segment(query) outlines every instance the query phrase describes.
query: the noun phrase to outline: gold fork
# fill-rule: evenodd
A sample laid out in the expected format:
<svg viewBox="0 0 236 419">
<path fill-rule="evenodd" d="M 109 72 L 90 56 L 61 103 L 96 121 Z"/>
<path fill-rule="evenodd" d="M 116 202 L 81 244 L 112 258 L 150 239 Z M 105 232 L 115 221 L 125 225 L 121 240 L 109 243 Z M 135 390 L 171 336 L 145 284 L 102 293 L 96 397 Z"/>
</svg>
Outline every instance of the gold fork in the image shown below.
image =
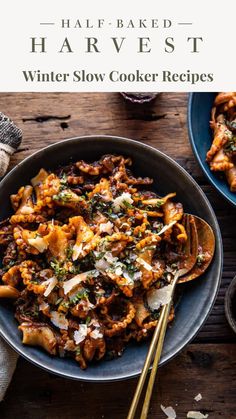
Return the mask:
<svg viewBox="0 0 236 419">
<path fill-rule="evenodd" d="M 168 319 L 175 287 L 178 281 L 178 279 L 181 275 L 185 275 L 188 271 L 186 269 L 182 269 L 176 273 L 172 283 L 172 289 L 170 301 L 169 303 L 162 307 L 161 312 L 158 323 L 155 329 L 151 343 L 149 349 L 136 389 L 130 408 L 127 419 L 133 419 L 138 405 L 139 400 L 151 362 L 152 362 L 155 350 L 156 352 L 146 392 L 145 400 L 140 418 L 145 419 L 147 416 L 148 411 L 154 383 L 157 369 L 160 358 L 164 340 L 166 330 L 168 322 Z"/>
<path fill-rule="evenodd" d="M 128 414 L 127 419 L 133 419 L 137 408 L 140 397 L 147 375 L 151 363 L 153 359 L 154 353 L 156 349 L 155 357 L 148 385 L 144 403 L 141 415 L 141 419 L 145 419 L 147 416 L 153 386 L 155 379 L 157 369 L 160 358 L 167 326 L 170 309 L 175 288 L 179 278 L 191 270 L 196 262 L 198 247 L 198 239 L 196 226 L 194 220 L 194 216 L 184 213 L 183 222 L 187 235 L 187 241 L 182 246 L 181 252 L 183 255 L 183 261 L 180 265 L 180 269 L 176 273 L 172 282 L 172 289 L 170 301 L 168 304 L 162 307 L 158 323 L 155 329 L 151 343 L 144 364 Z"/>
<path fill-rule="evenodd" d="M 152 392 L 157 370 L 161 355 L 165 336 L 166 331 L 168 323 L 168 319 L 172 303 L 174 292 L 179 278 L 184 275 L 189 271 L 183 268 L 177 271 L 174 277 L 172 284 L 172 288 L 171 297 L 169 303 L 164 306 L 162 310 L 163 314 L 163 318 L 161 322 L 160 330 L 159 334 L 159 338 L 153 363 L 151 372 L 146 391 L 145 398 L 140 418 L 145 419 L 147 418 Z"/>
</svg>

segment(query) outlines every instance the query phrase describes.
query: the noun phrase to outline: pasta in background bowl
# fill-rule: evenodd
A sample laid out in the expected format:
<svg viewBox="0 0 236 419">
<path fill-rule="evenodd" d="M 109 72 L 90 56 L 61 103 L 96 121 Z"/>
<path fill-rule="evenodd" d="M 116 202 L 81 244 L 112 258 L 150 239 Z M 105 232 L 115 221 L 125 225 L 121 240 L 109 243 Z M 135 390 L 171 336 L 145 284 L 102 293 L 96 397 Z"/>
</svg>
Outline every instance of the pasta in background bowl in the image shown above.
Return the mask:
<svg viewBox="0 0 236 419">
<path fill-rule="evenodd" d="M 69 263 L 73 270 L 62 285 L 65 294 L 70 294 L 76 281 L 78 286 L 82 274 L 74 271 L 79 259 L 83 260 L 92 249 L 95 259 L 92 266 L 88 264 L 81 272 L 91 272 L 91 267 L 97 271 L 92 274 L 96 278 L 107 263 L 114 268 L 110 273 L 110 278 L 120 290 L 115 298 L 112 313 L 106 313 L 106 305 L 100 310 L 98 318 L 88 316 L 86 310 L 92 312 L 91 307 L 78 307 L 78 292 L 69 299 L 63 299 L 61 295 L 54 295 L 53 307 L 60 307 L 50 311 L 50 319 L 55 327 L 61 328 L 68 350 L 73 353 L 82 368 L 86 367 L 84 352 L 84 347 L 80 345 L 86 334 L 93 334 L 91 341 L 97 344 L 91 349 L 101 360 L 96 363 L 90 363 L 88 369 L 82 371 L 70 358 L 55 358 L 37 348 L 21 345 L 21 332 L 17 330 L 17 324 L 10 303 L 0 300 L 0 333 L 17 351 L 36 364 L 58 374 L 75 379 L 101 381 L 126 378 L 136 375 L 141 371 L 148 343 L 129 343 L 122 356 L 109 361 L 104 358 L 103 334 L 112 340 L 114 327 L 123 322 L 127 323 L 124 328 L 137 337 L 144 330 L 148 333 L 145 327 L 138 330 L 128 329 L 127 324 L 132 324 L 134 314 L 132 297 L 134 285 L 134 273 L 140 281 L 140 271 L 145 269 L 145 281 L 144 288 L 149 289 L 153 280 L 153 275 L 148 275 L 147 263 L 139 254 L 136 262 L 132 264 L 132 272 L 127 270 L 127 259 L 131 259 L 131 251 L 122 260 L 122 267 L 117 257 L 119 251 L 129 248 L 123 237 L 130 237 L 130 242 L 134 239 L 122 231 L 127 231 L 127 221 L 134 217 L 133 210 L 135 198 L 139 202 L 139 213 L 153 212 L 153 208 L 143 206 L 142 200 L 134 190 L 134 183 L 149 185 L 145 197 L 148 206 L 151 199 L 156 199 L 154 191 L 163 197 L 172 191 L 176 191 L 178 200 L 183 203 L 185 211 L 198 215 L 206 220 L 213 228 L 216 238 L 216 251 L 213 263 L 200 280 L 185 285 L 180 303 L 176 309 L 176 318 L 167 334 L 162 362 L 166 362 L 182 349 L 195 335 L 204 321 L 213 304 L 220 280 L 222 257 L 221 240 L 218 225 L 211 207 L 201 190 L 188 174 L 172 160 L 155 149 L 131 140 L 115 137 L 97 136 L 66 140 L 48 147 L 31 156 L 10 172 L 2 182 L 0 188 L 0 198 L 8 204 L 0 210 L 2 220 L 11 214 L 9 195 L 14 194 L 12 201 L 16 211 L 14 223 L 25 223 L 34 215 L 30 210 L 25 211 L 27 220 L 21 220 L 22 214 L 16 213 L 20 203 L 28 208 L 33 205 L 27 192 L 22 204 L 22 192 L 17 192 L 22 185 L 29 184 L 31 177 L 35 186 L 39 178 L 45 177 L 50 179 L 45 197 L 48 207 L 48 214 L 38 214 L 42 219 L 30 220 L 41 225 L 33 232 L 19 226 L 14 232 L 14 237 L 23 252 L 27 250 L 32 256 L 32 260 L 23 261 L 20 272 L 24 271 L 24 282 L 38 292 L 48 298 L 52 295 L 63 265 L 57 266 L 58 257 Z M 69 216 L 73 206 L 73 184 L 83 183 L 76 174 L 57 169 L 62 166 L 68 166 L 77 161 L 83 173 L 93 170 L 100 172 L 99 166 L 106 167 L 101 162 L 94 166 L 88 165 L 82 161 L 92 162 L 98 159 L 108 151 L 112 154 L 129 156 L 132 160 L 135 179 L 129 172 L 132 179 L 129 192 L 122 192 L 122 186 L 117 198 L 113 200 L 114 208 L 106 208 L 101 205 L 101 200 L 94 205 L 100 205 L 100 214 L 95 227 L 91 229 L 80 216 Z M 19 309 L 18 316 L 24 336 L 25 343 L 39 343 L 39 334 L 34 335 L 32 330 L 26 330 L 29 325 L 27 310 Z M 46 241 L 51 256 L 49 265 L 45 265 L 44 278 L 37 278 L 37 256 L 43 253 Z M 88 190 L 89 202 L 95 201 L 101 190 L 107 194 L 112 193 L 104 183 L 105 174 L 103 179 L 97 179 L 96 186 Z M 115 169 L 111 174 L 119 180 L 119 173 L 129 165 L 129 159 L 111 163 L 111 155 L 106 164 L 113 164 Z M 115 235 L 120 236 L 116 243 L 123 248 L 117 250 L 117 254 L 111 254 L 111 249 L 100 249 L 99 245 L 112 242 Z M 68 337 L 68 321 L 65 315 L 69 309 L 72 314 L 70 328 L 73 332 L 77 347 L 69 346 L 73 343 Z M 142 228 L 146 228 L 144 219 L 134 233 L 136 246 L 141 246 L 142 238 Z M 54 206 L 53 200 L 61 209 L 53 221 L 53 230 L 50 212 Z M 76 317 L 81 309 L 85 311 L 82 327 L 76 327 Z M 87 293 L 91 293 L 91 285 L 104 293 L 104 288 L 97 279 L 93 283 L 88 285 Z M 41 301 L 41 310 L 47 315 L 46 298 L 37 302 L 37 311 Z M 125 283 L 118 283 L 118 269 L 123 270 Z M 82 195 L 79 199 L 82 213 L 86 200 Z M 171 227 L 176 229 L 176 237 L 181 236 L 181 225 Z M 102 304 L 100 301 L 86 299 L 87 303 L 91 305 Z M 120 316 L 121 305 L 125 315 L 119 322 L 113 320 Z M 54 337 L 47 331 L 45 339 L 52 341 Z M 151 237 L 157 239 L 157 226 L 150 229 L 155 231 Z M 111 298 L 111 294 L 105 294 L 96 298 Z M 15 279 L 10 270 L 9 284 Z M 58 243 L 55 235 L 55 225 L 60 239 Z M 55 355 L 54 344 L 49 351 L 51 355 Z M 170 201 L 170 197 L 166 197 L 160 206 Z M 46 171 L 39 170 L 43 167 L 52 173 L 49 177 Z M 41 194 L 36 191 L 36 199 L 42 198 Z M 28 277 L 32 272 L 32 262 L 34 279 Z M 67 183 L 69 174 L 71 176 L 69 188 Z M 122 217 L 124 226 L 120 226 L 119 221 Z M 156 275 L 162 269 L 159 263 Z M 52 284 L 53 272 L 57 278 Z M 66 349 L 63 345 L 59 345 L 61 351 Z M 69 247 L 71 251 L 69 259 L 67 254 Z M 33 304 L 29 308 L 31 317 Z M 149 318 L 149 323 L 157 320 Z M 68 288 L 69 282 L 73 282 L 72 286 Z M 74 229 L 78 234 L 73 235 Z M 154 180 L 152 186 L 150 178 Z M 87 355 L 91 348 L 87 348 Z"/>
<path fill-rule="evenodd" d="M 232 153 L 228 153 L 227 149 L 231 140 L 229 136 L 227 138 L 229 141 L 222 146 L 225 148 L 225 155 L 222 155 L 222 147 L 214 154 L 211 153 L 213 141 L 216 132 L 215 116 L 219 117 L 219 113 L 227 116 L 227 111 L 222 108 L 221 103 L 216 109 L 216 114 L 214 111 L 214 104 L 217 94 L 217 93 L 198 92 L 189 94 L 188 115 L 188 123 L 190 142 L 194 153 L 203 171 L 208 179 L 227 201 L 236 206 L 236 194 L 233 190 L 233 185 L 235 182 L 235 168 L 231 167 L 227 169 L 226 165 L 228 158 Z M 224 124 L 221 119 L 219 121 L 221 126 L 219 128 L 224 130 Z M 231 130 L 227 128 L 226 135 L 231 134 Z M 222 104 L 227 106 L 227 101 Z M 226 174 L 224 172 L 226 168 Z"/>
</svg>

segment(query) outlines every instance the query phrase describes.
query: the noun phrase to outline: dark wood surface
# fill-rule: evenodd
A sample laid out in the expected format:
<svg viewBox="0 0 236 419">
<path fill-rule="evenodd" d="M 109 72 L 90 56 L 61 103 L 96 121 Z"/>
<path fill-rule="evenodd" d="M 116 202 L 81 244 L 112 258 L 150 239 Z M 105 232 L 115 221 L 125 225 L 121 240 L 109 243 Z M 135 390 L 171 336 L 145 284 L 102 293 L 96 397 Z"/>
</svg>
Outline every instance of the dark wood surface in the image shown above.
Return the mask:
<svg viewBox="0 0 236 419">
<path fill-rule="evenodd" d="M 198 410 L 209 414 L 209 419 L 225 418 L 230 419 L 236 418 L 236 337 L 228 326 L 224 313 L 224 298 L 225 292 L 236 271 L 236 227 L 235 220 L 236 210 L 227 203 L 207 182 L 194 158 L 189 143 L 186 122 L 187 94 L 161 94 L 154 103 L 143 106 L 127 103 L 118 93 L 98 93 L 94 94 L 72 93 L 33 93 L 0 94 L 0 110 L 10 116 L 24 132 L 24 140 L 20 149 L 14 156 L 11 162 L 11 168 L 24 158 L 44 146 L 65 138 L 88 134 L 112 134 L 132 138 L 151 145 L 166 153 L 180 163 L 197 181 L 209 199 L 216 213 L 222 231 L 224 248 L 224 268 L 221 286 L 215 305 L 209 318 L 193 342 L 178 356 L 167 365 L 160 369 L 153 396 L 149 417 L 153 419 L 166 417 L 160 409 L 161 402 L 164 406 L 171 405 L 176 409 L 178 419 L 186 418 L 187 410 Z M 20 359 L 13 379 L 4 401 L 0 406 L 0 418 L 53 419 L 67 418 L 94 419 L 102 418 L 111 419 L 125 418 L 135 387 L 137 380 L 133 379 L 125 382 L 102 384 L 88 384 L 71 381 L 56 377 Z M 197 403 L 194 399 L 197 393 L 202 393 L 203 399 Z"/>
</svg>

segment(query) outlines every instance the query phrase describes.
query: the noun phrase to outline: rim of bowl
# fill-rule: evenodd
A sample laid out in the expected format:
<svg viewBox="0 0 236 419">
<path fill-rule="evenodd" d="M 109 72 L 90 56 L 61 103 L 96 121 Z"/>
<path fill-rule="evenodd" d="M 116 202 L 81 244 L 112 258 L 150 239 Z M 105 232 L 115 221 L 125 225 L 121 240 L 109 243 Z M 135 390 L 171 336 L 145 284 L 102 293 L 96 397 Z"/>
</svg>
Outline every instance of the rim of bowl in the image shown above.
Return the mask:
<svg viewBox="0 0 236 419">
<path fill-rule="evenodd" d="M 225 314 L 229 324 L 232 330 L 236 333 L 236 319 L 233 315 L 232 310 L 232 297 L 235 296 L 236 298 L 236 275 L 232 280 L 227 289 L 225 296 Z"/>
<path fill-rule="evenodd" d="M 213 307 L 220 287 L 223 264 L 223 250 L 222 239 L 219 225 L 213 209 L 208 199 L 200 187 L 190 174 L 173 159 L 164 153 L 149 145 L 129 138 L 112 135 L 93 135 L 78 136 L 60 140 L 54 143 L 40 149 L 24 159 L 7 173 L 0 182 L 0 188 L 11 175 L 16 172 L 18 167 L 35 156 L 45 150 L 56 148 L 60 144 L 66 144 L 72 140 L 84 140 L 89 139 L 108 140 L 115 142 L 125 141 L 144 149 L 148 148 L 153 152 L 170 162 L 172 164 L 176 165 L 179 171 L 180 171 L 193 183 L 208 207 L 209 208 L 215 224 L 216 232 L 216 240 L 219 246 L 219 255 L 217 275 L 218 280 L 215 286 L 210 303 L 207 311 L 203 315 L 200 326 L 196 327 L 193 333 L 179 345 L 178 350 L 166 359 L 161 362 L 160 366 L 163 366 L 174 358 L 183 350 L 185 346 L 191 342 L 199 332 L 209 316 Z M 20 355 L 24 357 L 28 361 L 48 372 L 58 376 L 74 380 L 88 382 L 94 382 L 99 383 L 120 381 L 137 377 L 141 374 L 141 370 L 135 371 L 131 374 L 125 374 L 112 378 L 101 377 L 97 378 L 94 376 L 93 378 L 79 377 L 75 375 L 65 373 L 56 367 L 50 368 L 46 366 L 40 361 L 31 358 L 31 356 L 24 352 L 24 347 L 20 346 L 16 348 L 12 339 L 7 336 L 0 324 L 0 336 L 4 338 L 7 343 Z"/>
<path fill-rule="evenodd" d="M 195 138 L 193 133 L 192 124 L 192 115 L 193 103 L 195 99 L 195 93 L 191 93 L 189 94 L 188 105 L 187 116 L 188 128 L 190 143 L 194 154 L 202 170 L 209 181 L 214 187 L 229 203 L 235 207 L 236 206 L 236 202 L 227 195 L 215 181 L 210 175 L 207 171 L 203 162 L 198 152 L 195 142 Z M 199 93 L 201 92 L 196 92 Z"/>
</svg>

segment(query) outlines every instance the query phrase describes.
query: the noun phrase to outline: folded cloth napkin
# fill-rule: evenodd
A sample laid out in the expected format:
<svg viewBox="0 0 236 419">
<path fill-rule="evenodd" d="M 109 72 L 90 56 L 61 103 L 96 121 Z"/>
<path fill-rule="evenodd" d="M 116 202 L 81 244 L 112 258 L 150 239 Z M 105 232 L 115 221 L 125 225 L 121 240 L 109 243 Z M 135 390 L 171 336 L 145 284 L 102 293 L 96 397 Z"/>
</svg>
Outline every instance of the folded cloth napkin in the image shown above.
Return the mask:
<svg viewBox="0 0 236 419">
<path fill-rule="evenodd" d="M 0 177 L 4 176 L 8 168 L 10 157 L 17 149 L 21 143 L 22 135 L 22 131 L 6 116 L 0 112 Z M 0 403 L 3 398 L 9 384 L 16 366 L 18 355 L 6 344 L 2 338 L 0 338 Z"/>
<path fill-rule="evenodd" d="M 7 170 L 9 163 L 10 157 L 17 149 L 21 143 L 22 137 L 22 131 L 6 116 L 0 112 L 0 177 L 4 176 Z"/>
<path fill-rule="evenodd" d="M 18 355 L 15 351 L 11 349 L 7 343 L 0 337 L 0 403 L 3 399 L 6 391 L 9 384 L 10 383 L 16 366 Z"/>
</svg>

